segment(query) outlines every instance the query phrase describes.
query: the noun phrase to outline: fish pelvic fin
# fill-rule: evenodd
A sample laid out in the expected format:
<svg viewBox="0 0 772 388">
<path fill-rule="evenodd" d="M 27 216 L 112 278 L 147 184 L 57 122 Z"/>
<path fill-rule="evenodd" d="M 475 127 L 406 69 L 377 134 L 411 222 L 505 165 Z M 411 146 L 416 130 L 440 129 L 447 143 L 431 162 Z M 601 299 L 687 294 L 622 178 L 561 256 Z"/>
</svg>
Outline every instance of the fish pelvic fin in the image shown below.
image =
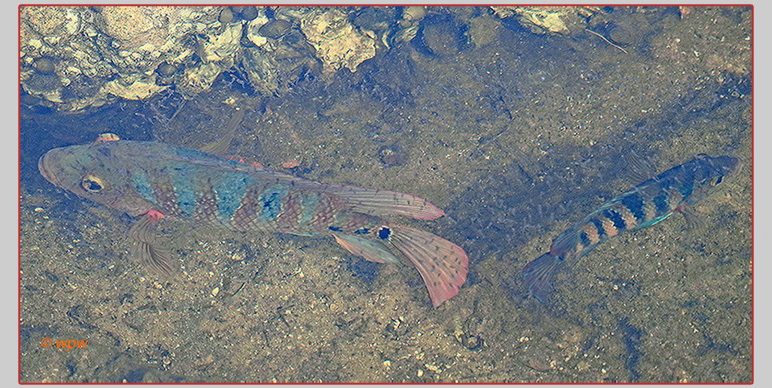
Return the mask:
<svg viewBox="0 0 772 388">
<path fill-rule="evenodd" d="M 430 298 L 435 308 L 458 293 L 461 286 L 465 283 L 468 270 L 468 257 L 462 248 L 450 242 L 431 233 L 401 225 L 387 225 L 379 229 L 378 237 L 389 242 L 412 262 L 419 272 L 429 293 Z"/>
<path fill-rule="evenodd" d="M 333 233 L 333 235 L 338 243 L 344 248 L 353 254 L 364 258 L 369 261 L 379 263 L 397 263 L 398 259 L 382 244 L 379 242 L 370 240 L 366 238 L 358 236 Z"/>
<path fill-rule="evenodd" d="M 153 213 L 152 212 L 145 215 L 136 223 L 131 228 L 129 232 L 129 237 L 135 242 L 130 252 L 133 259 L 143 265 L 145 265 L 152 271 L 160 275 L 167 277 L 174 277 L 179 271 L 179 267 L 174 261 L 169 250 L 159 245 L 155 240 L 157 224 L 160 218 L 157 212 Z"/>
<path fill-rule="evenodd" d="M 549 253 L 545 253 L 529 263 L 522 269 L 523 285 L 529 290 L 529 294 L 541 302 L 545 303 L 548 295 L 553 289 L 553 280 L 555 274 L 563 262 L 560 258 Z"/>
</svg>

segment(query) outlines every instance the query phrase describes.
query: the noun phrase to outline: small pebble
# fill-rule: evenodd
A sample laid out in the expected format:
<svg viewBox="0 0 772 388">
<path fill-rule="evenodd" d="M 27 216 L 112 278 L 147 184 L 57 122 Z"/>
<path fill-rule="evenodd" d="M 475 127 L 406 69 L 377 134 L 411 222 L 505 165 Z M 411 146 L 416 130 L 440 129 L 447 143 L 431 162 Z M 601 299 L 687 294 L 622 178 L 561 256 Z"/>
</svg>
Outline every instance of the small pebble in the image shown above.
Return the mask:
<svg viewBox="0 0 772 388">
<path fill-rule="evenodd" d="M 35 69 L 39 72 L 45 74 L 53 74 L 55 70 L 55 65 L 53 61 L 49 58 L 45 57 L 41 57 L 34 62 Z"/>
<path fill-rule="evenodd" d="M 162 62 L 158 67 L 157 70 L 158 74 L 162 75 L 167 77 L 172 75 L 177 71 L 176 67 L 166 62 Z"/>
<path fill-rule="evenodd" d="M 220 15 L 218 20 L 222 23 L 229 23 L 234 20 L 233 13 L 230 7 L 225 7 L 222 11 Z"/>
<path fill-rule="evenodd" d="M 242 7 L 237 7 L 237 10 L 238 8 L 240 14 L 244 20 L 251 21 L 258 17 L 258 11 L 256 7 L 252 6 L 244 6 Z"/>
</svg>

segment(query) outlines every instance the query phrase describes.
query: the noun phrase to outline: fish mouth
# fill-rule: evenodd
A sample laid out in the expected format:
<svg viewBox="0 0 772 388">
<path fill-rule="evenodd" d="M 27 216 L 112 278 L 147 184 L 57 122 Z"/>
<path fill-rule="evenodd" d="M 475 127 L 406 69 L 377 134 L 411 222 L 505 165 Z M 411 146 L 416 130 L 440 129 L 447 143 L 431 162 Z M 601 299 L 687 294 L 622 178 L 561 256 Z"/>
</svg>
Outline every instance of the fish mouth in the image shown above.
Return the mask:
<svg viewBox="0 0 772 388">
<path fill-rule="evenodd" d="M 41 156 L 38 162 L 38 167 L 41 174 L 44 178 L 53 184 L 57 186 L 61 187 L 61 185 L 57 178 L 53 174 L 51 170 L 47 168 L 46 159 L 48 153 Z"/>
<path fill-rule="evenodd" d="M 743 168 L 744 167 L 743 162 L 738 159 L 736 164 L 733 169 L 731 173 L 733 177 L 735 177 L 739 175 Z"/>
</svg>

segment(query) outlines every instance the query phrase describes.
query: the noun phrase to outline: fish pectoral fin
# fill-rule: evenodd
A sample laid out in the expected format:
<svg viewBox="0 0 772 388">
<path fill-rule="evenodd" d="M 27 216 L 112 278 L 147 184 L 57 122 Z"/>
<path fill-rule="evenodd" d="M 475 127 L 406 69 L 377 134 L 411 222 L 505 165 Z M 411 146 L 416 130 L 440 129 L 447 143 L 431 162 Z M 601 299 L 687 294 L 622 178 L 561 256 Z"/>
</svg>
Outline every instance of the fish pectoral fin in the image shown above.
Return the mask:
<svg viewBox="0 0 772 388">
<path fill-rule="evenodd" d="M 133 259 L 144 265 L 157 274 L 169 277 L 174 277 L 179 271 L 179 266 L 175 265 L 168 249 L 157 245 L 135 240 L 134 246 L 131 252 Z"/>
<path fill-rule="evenodd" d="M 686 226 L 688 230 L 694 229 L 702 225 L 702 221 L 693 213 L 684 207 L 680 206 L 675 210 L 683 215 L 686 222 Z"/>
<path fill-rule="evenodd" d="M 156 232 L 156 227 L 159 219 L 156 214 L 152 213 L 145 215 L 135 224 L 130 228 L 129 235 L 134 242 L 131 252 L 132 258 L 143 265 L 147 265 L 150 269 L 160 275 L 172 277 L 179 272 L 179 267 L 174 261 L 169 250 L 158 245 L 155 240 Z"/>
<path fill-rule="evenodd" d="M 397 263 L 398 261 L 397 257 L 387 249 L 384 245 L 379 242 L 372 241 L 363 237 L 333 233 L 333 235 L 339 244 L 348 251 L 369 261 L 379 263 Z"/>
</svg>

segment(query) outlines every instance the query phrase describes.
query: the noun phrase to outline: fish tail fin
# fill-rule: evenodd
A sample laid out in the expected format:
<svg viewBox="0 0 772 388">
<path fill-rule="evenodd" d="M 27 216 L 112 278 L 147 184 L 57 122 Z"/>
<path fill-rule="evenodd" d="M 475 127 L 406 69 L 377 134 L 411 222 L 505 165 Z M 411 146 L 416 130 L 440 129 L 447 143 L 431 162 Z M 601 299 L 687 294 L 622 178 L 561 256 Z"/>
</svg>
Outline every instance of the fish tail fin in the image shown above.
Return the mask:
<svg viewBox="0 0 772 388">
<path fill-rule="evenodd" d="M 553 288 L 553 279 L 555 274 L 563 262 L 560 258 L 549 253 L 545 253 L 529 263 L 522 269 L 523 282 L 524 286 L 529 290 L 530 295 L 534 297 L 542 303 L 546 302 L 547 297 Z"/>
<path fill-rule="evenodd" d="M 412 262 L 419 272 L 429 293 L 432 303 L 436 307 L 457 294 L 461 286 L 465 283 L 468 270 L 468 258 L 463 249 L 453 243 L 428 232 L 401 225 L 388 225 L 378 229 L 378 237 L 389 242 Z"/>
</svg>

